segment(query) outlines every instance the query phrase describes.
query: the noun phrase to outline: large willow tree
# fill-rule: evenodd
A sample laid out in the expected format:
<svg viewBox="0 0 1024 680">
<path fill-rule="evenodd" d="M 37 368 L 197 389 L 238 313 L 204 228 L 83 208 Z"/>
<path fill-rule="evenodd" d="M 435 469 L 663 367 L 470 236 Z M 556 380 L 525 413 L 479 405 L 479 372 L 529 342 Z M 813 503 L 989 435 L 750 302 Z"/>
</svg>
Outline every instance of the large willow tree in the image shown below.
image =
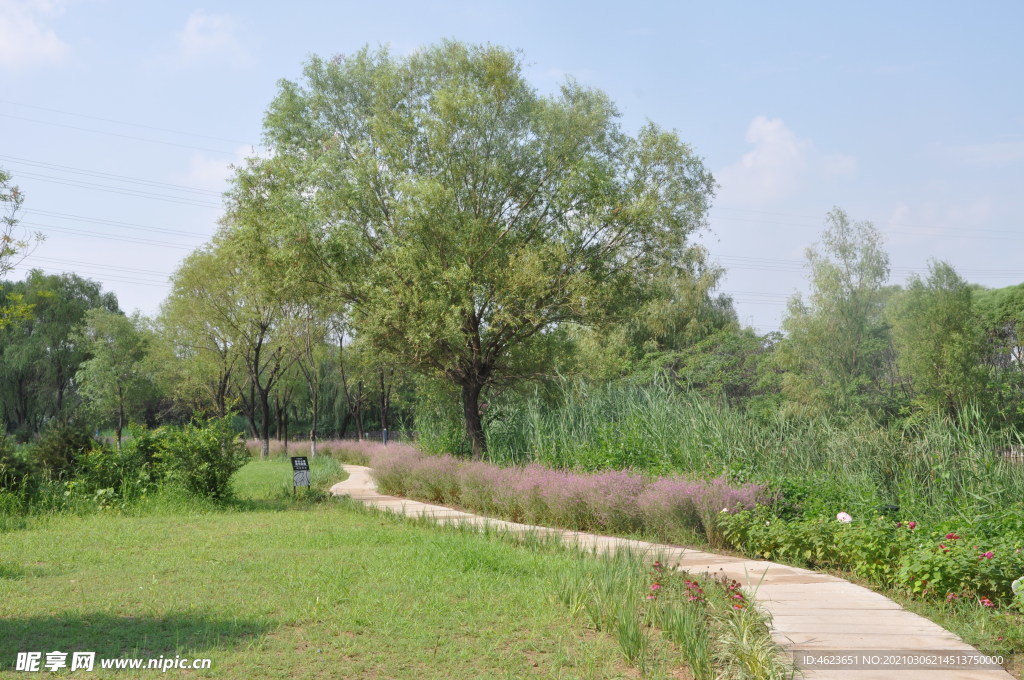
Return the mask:
<svg viewBox="0 0 1024 680">
<path fill-rule="evenodd" d="M 714 182 L 696 155 L 674 134 L 649 123 L 632 136 L 619 127 L 619 112 L 604 93 L 568 81 L 555 96 L 542 96 L 524 79 L 520 55 L 502 48 L 446 42 L 402 58 L 369 49 L 327 61 L 313 57 L 299 82 L 284 81 L 265 118 L 265 139 L 271 158 L 251 161 L 237 175 L 230 221 L 237 237 L 246 240 L 259 266 L 281 290 L 314 290 L 351 312 L 354 329 L 381 351 L 420 372 L 445 379 L 460 390 L 466 430 L 475 456 L 486 448 L 479 403 L 489 388 L 538 374 L 548 366 L 567 322 L 588 325 L 611 323 L 643 305 L 667 272 L 687 270 L 688 236 L 704 225 Z"/>
</svg>

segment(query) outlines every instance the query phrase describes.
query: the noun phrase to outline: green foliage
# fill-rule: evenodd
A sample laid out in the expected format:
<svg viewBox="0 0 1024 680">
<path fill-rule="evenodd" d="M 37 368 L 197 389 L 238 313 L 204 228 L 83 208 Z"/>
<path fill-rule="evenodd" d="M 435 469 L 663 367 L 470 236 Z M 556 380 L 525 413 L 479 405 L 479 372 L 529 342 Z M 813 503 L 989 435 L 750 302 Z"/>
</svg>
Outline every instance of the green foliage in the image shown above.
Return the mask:
<svg viewBox="0 0 1024 680">
<path fill-rule="evenodd" d="M 90 426 L 82 420 L 73 420 L 66 423 L 53 421 L 29 447 L 29 456 L 33 463 L 52 477 L 68 477 L 74 474 L 78 458 L 96 445 Z"/>
<path fill-rule="evenodd" d="M 721 518 L 725 536 L 735 546 L 750 554 L 815 568 L 831 568 L 848 570 L 881 587 L 896 587 L 921 596 L 955 599 L 984 597 L 995 603 L 1012 601 L 1012 581 L 1024 572 L 1024 535 L 1018 528 L 1023 507 L 1008 511 L 1003 521 L 968 526 L 958 531 L 949 531 L 943 525 L 914 525 L 878 515 L 855 517 L 851 523 L 842 523 L 833 518 L 779 518 L 764 507 Z"/>
<path fill-rule="evenodd" d="M 76 457 L 77 468 L 73 484 L 84 493 L 105 495 L 124 503 L 130 503 L 159 488 L 167 473 L 163 457 L 171 432 L 168 428 L 149 429 L 141 427 L 132 427 L 129 432 L 129 436 L 120 449 L 96 446 Z"/>
<path fill-rule="evenodd" d="M 1024 576 L 1022 576 L 1011 583 L 1011 589 L 1014 595 L 1014 602 L 1016 607 L 1024 613 Z"/>
<path fill-rule="evenodd" d="M 889 342 L 883 311 L 888 292 L 885 285 L 889 275 L 889 258 L 881 247 L 881 235 L 870 222 L 851 223 L 845 213 L 837 208 L 827 215 L 828 226 L 822 235 L 823 254 L 812 248 L 807 250 L 812 290 L 808 304 L 797 295 L 791 300 L 783 325 L 788 337 L 779 345 L 778 364 L 785 372 L 782 378 L 783 390 L 787 397 L 807 409 L 846 412 L 857 409 L 880 413 L 891 407 L 892 383 L 886 379 Z"/>
<path fill-rule="evenodd" d="M 911 380 L 916 405 L 925 410 L 937 409 L 953 414 L 971 399 L 983 396 L 979 388 L 982 384 L 980 369 L 983 347 L 982 328 L 972 309 L 971 290 L 948 263 L 931 261 L 927 279 L 912 276 L 906 290 L 894 298 L 889 313 L 899 369 Z"/>
<path fill-rule="evenodd" d="M 0 285 L 8 295 L 17 295 L 33 308 L 31 318 L 0 330 L 0 418 L 6 421 L 8 431 L 25 440 L 37 433 L 44 423 L 52 419 L 65 420 L 74 416 L 80 400 L 74 378 L 80 364 L 89 357 L 86 344 L 77 333 L 89 309 L 100 308 L 117 312 L 117 302 L 112 293 L 102 293 L 99 284 L 72 274 L 48 275 L 34 269 L 24 281 Z"/>
<path fill-rule="evenodd" d="M 172 478 L 180 483 L 191 493 L 218 501 L 227 500 L 231 495 L 231 476 L 249 461 L 249 456 L 241 436 L 232 429 L 229 418 L 219 418 L 207 420 L 196 420 L 183 426 L 169 431 L 162 443 L 160 455 L 161 462 L 167 466 Z"/>
<path fill-rule="evenodd" d="M 265 119 L 266 139 L 275 152 L 273 159 L 251 161 L 237 176 L 231 213 L 232 232 L 249 246 L 254 263 L 276 281 L 292 285 L 321 284 L 341 308 L 351 303 L 355 329 L 389 356 L 419 373 L 448 381 L 459 390 L 467 435 L 476 455 L 485 445 L 478 404 L 487 392 L 513 381 L 549 372 L 565 346 L 567 323 L 604 324 L 631 317 L 638 305 L 661 295 L 656 282 L 673 273 L 690 277 L 690 262 L 702 259 L 687 245 L 688 236 L 704 225 L 714 182 L 698 158 L 675 134 L 648 123 L 633 137 L 620 129 L 617 111 L 605 94 L 568 81 L 556 96 L 542 97 L 524 80 L 521 55 L 497 47 L 445 42 L 403 58 L 368 49 L 329 61 L 312 58 L 300 83 L 284 81 Z"/>
<path fill-rule="evenodd" d="M 27 249 L 33 244 L 43 240 L 43 236 L 39 233 L 20 235 L 17 214 L 24 201 L 24 196 L 17 186 L 11 184 L 11 175 L 0 168 L 0 225 L 0 278 L 6 276 L 9 271 L 25 257 Z M 25 304 L 22 297 L 17 294 L 5 294 L 0 297 L 0 331 L 13 322 L 29 318 L 31 311 L 31 305 Z"/>
<path fill-rule="evenodd" d="M 138 315 L 132 318 L 100 308 L 88 310 L 81 338 L 87 345 L 91 358 L 81 364 L 76 375 L 76 381 L 91 413 L 103 421 L 114 425 L 118 447 L 120 447 L 122 431 L 131 418 L 143 415 L 146 407 L 155 398 L 155 386 L 147 361 L 151 336 Z"/>
<path fill-rule="evenodd" d="M 0 493 L 16 491 L 26 489 L 32 485 L 32 466 L 22 453 L 18 451 L 14 439 L 0 431 Z"/>
</svg>

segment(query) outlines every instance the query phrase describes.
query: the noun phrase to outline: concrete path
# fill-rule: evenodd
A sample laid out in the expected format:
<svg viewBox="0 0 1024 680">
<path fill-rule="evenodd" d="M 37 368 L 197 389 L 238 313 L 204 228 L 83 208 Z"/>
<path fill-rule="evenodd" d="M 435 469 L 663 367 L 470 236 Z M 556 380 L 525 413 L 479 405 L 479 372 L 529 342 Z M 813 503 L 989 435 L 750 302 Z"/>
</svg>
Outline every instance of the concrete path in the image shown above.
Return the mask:
<svg viewBox="0 0 1024 680">
<path fill-rule="evenodd" d="M 346 495 L 368 506 L 410 516 L 428 516 L 440 523 L 456 522 L 524 532 L 559 535 L 564 542 L 600 552 L 630 549 L 635 552 L 656 554 L 679 569 L 695 574 L 721 575 L 744 584 L 749 595 L 770 616 L 772 638 L 786 651 L 833 657 L 856 657 L 871 668 L 805 667 L 803 677 L 809 680 L 837 679 L 842 680 L 1013 680 L 1011 675 L 1001 668 L 968 669 L 964 668 L 923 669 L 918 662 L 899 668 L 894 665 L 899 655 L 932 655 L 957 656 L 978 654 L 977 650 L 937 624 L 901 608 L 898 604 L 875 592 L 833 576 L 771 562 L 720 555 L 674 546 L 522 524 L 488 518 L 444 507 L 378 493 L 368 467 L 345 465 L 350 478 L 330 488 L 333 495 Z"/>
</svg>

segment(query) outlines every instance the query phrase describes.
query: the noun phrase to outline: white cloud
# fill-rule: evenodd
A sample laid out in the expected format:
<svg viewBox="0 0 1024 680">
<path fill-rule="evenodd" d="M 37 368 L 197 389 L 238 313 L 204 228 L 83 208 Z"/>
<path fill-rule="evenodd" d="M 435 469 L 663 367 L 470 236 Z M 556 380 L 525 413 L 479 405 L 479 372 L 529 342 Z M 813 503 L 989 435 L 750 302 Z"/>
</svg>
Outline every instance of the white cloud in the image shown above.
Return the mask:
<svg viewBox="0 0 1024 680">
<path fill-rule="evenodd" d="M 761 203 L 790 196 L 799 188 L 801 175 L 806 167 L 810 143 L 800 139 L 781 120 L 758 116 L 749 125 L 745 138 L 747 142 L 753 145 L 753 149 L 742 156 L 739 162 L 722 170 L 718 175 L 723 193 L 743 202 Z"/>
<path fill-rule="evenodd" d="M 42 0 L 0 0 L 0 68 L 12 70 L 19 69 L 38 63 L 57 63 L 64 59 L 71 48 L 59 38 L 53 30 L 45 25 L 44 20 L 61 12 L 59 3 Z"/>
<path fill-rule="evenodd" d="M 233 174 L 232 165 L 241 165 L 245 158 L 258 155 L 255 149 L 249 146 L 241 146 L 235 149 L 234 158 L 229 160 L 222 158 L 212 158 L 202 153 L 194 153 L 189 160 L 187 168 L 181 172 L 172 174 L 169 181 L 185 186 L 219 192 L 225 191 L 228 187 L 228 181 Z"/>
<path fill-rule="evenodd" d="M 813 176 L 833 178 L 853 175 L 857 169 L 856 157 L 838 153 L 824 155 L 817 152 L 810 140 L 801 138 L 780 119 L 756 116 L 747 129 L 745 140 L 754 147 L 737 162 L 716 173 L 724 199 L 741 203 L 754 204 L 772 203 L 792 197 L 807 187 Z"/>
<path fill-rule="evenodd" d="M 236 23 L 230 15 L 210 14 L 202 10 L 196 10 L 189 17 L 184 27 L 177 35 L 177 60 L 186 65 L 193 65 L 214 60 L 224 60 L 234 66 L 244 66 L 252 62 L 252 58 L 248 51 L 244 48 L 236 35 Z"/>
</svg>

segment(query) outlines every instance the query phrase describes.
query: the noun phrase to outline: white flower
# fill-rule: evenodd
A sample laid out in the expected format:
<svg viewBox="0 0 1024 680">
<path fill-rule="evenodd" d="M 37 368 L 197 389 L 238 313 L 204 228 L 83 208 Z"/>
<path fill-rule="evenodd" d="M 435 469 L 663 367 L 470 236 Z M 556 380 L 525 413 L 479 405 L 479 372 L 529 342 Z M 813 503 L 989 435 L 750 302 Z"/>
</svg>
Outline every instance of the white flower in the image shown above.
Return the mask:
<svg viewBox="0 0 1024 680">
<path fill-rule="evenodd" d="M 1024 597 L 1024 576 L 1021 577 L 1012 582 L 1011 589 L 1014 594 L 1019 596 Z"/>
<path fill-rule="evenodd" d="M 839 512 L 836 517 L 837 520 L 842 523 L 849 523 L 853 520 L 852 516 L 845 512 Z"/>
<path fill-rule="evenodd" d="M 723 513 L 727 513 L 728 512 L 728 508 L 724 508 L 720 511 Z"/>
</svg>

